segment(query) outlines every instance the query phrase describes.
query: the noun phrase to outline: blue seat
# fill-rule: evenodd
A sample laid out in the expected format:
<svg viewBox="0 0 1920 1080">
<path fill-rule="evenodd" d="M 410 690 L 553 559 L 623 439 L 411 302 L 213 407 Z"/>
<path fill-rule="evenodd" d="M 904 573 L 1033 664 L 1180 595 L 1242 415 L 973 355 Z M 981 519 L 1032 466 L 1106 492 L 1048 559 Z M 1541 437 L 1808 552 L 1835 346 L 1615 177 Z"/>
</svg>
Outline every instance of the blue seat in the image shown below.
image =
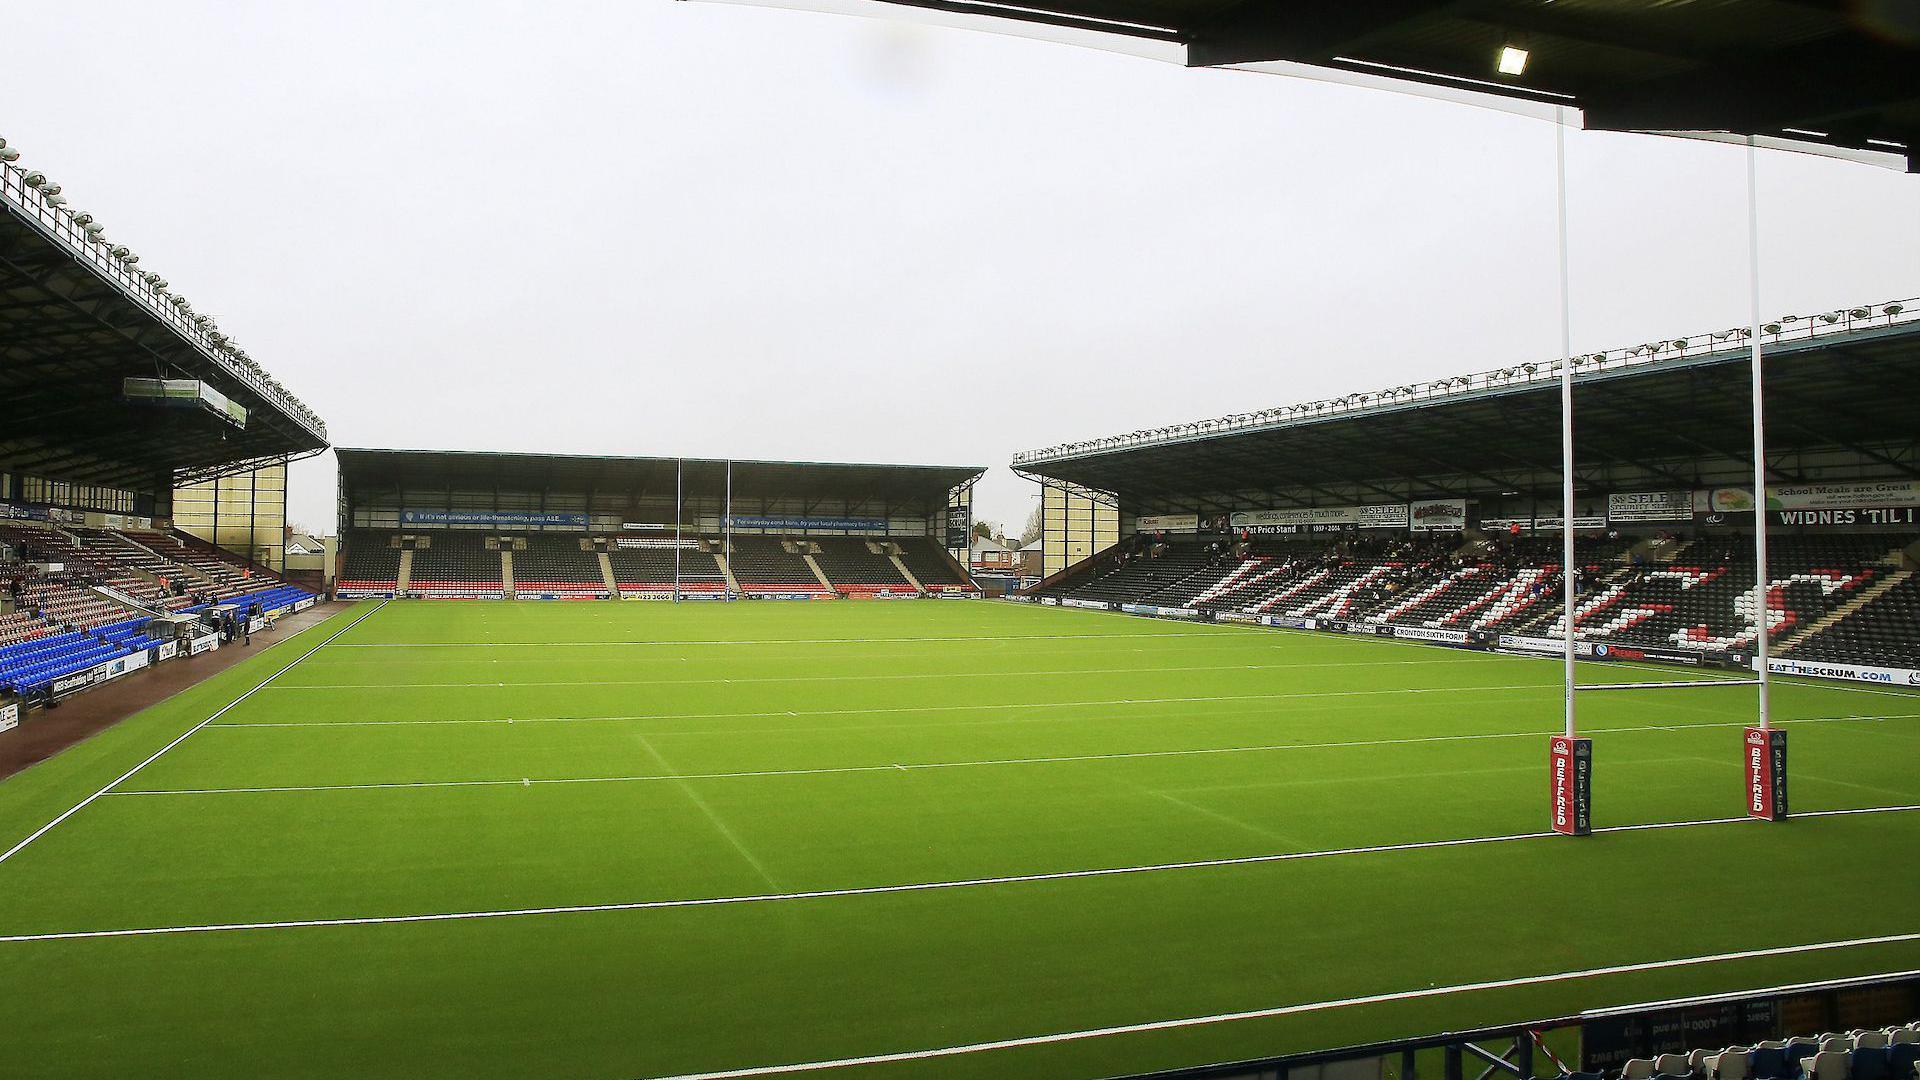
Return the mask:
<svg viewBox="0 0 1920 1080">
<path fill-rule="evenodd" d="M 1852 1054 L 1850 1075 L 1852 1080 L 1890 1080 L 1893 1076 L 1891 1061 L 1890 1048 L 1865 1047 L 1855 1049 Z"/>
<path fill-rule="evenodd" d="M 1749 1075 L 1757 1080 L 1788 1080 L 1798 1075 L 1798 1058 L 1789 1058 L 1788 1050 L 1775 1047 L 1755 1047 L 1750 1064 Z M 1802 1056 L 1810 1056 L 1810 1051 Z"/>
</svg>

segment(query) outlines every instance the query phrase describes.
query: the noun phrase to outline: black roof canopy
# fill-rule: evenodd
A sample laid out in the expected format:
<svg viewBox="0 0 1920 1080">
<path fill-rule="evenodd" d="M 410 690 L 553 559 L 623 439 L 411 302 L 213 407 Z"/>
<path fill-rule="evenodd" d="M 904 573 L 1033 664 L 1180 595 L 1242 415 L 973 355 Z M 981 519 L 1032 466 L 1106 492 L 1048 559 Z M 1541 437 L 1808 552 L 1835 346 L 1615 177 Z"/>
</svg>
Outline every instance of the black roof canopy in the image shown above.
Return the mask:
<svg viewBox="0 0 1920 1080">
<path fill-rule="evenodd" d="M 45 201 L 16 165 L 0 167 L 0 469 L 73 482 L 152 493 L 261 463 L 309 454 L 326 447 L 326 426 L 252 362 L 222 347 L 218 332 L 165 302 L 169 297 L 76 225 L 74 215 Z M 205 411 L 136 405 L 121 399 L 126 377 L 201 381 L 249 410 L 244 429 Z"/>
<path fill-rule="evenodd" d="M 1023 0 L 1018 5 L 964 0 L 883 0 L 899 6 L 1108 33 L 1178 45 L 1192 67 L 1280 62 L 1580 108 L 1587 127 L 1610 130 L 1729 133 L 1782 138 L 1905 156 L 1910 171 L 1920 168 L 1920 5 L 1904 0 L 1872 4 L 1830 0 L 1209 0 Z M 1502 75 L 1496 58 L 1509 43 L 1529 53 L 1523 73 Z"/>
<path fill-rule="evenodd" d="M 929 507 L 944 505 L 946 492 L 980 477 L 981 467 L 768 461 L 695 458 L 595 456 L 554 454 L 337 448 L 342 486 L 349 490 L 494 490 L 673 496 L 677 474 L 689 497 L 725 491 L 730 465 L 733 495 L 739 499 L 800 498 L 875 500 L 898 504 L 922 502 Z"/>
<path fill-rule="evenodd" d="M 1257 414 L 1022 454 L 1014 464 L 1022 472 L 1117 494 L 1129 512 L 1207 511 L 1521 494 L 1557 500 L 1561 473 L 1559 386 L 1548 364 L 1429 384 L 1441 396 L 1419 396 L 1409 387 L 1295 408 L 1268 420 Z M 1575 382 L 1576 484 L 1585 493 L 1751 483 L 1751 370 L 1745 345 L 1736 338 L 1725 345 L 1628 364 L 1590 362 Z M 1881 318 L 1838 331 L 1774 341 L 1765 347 L 1769 466 L 1777 483 L 1920 477 L 1920 320 Z"/>
</svg>

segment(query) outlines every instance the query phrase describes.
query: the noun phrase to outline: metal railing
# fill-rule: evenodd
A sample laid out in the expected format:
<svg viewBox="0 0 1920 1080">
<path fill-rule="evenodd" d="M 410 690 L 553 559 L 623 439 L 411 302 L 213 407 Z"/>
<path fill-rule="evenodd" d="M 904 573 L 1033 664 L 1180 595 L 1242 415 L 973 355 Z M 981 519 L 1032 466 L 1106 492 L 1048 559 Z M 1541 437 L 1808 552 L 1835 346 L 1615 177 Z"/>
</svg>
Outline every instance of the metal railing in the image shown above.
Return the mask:
<svg viewBox="0 0 1920 1080">
<path fill-rule="evenodd" d="M 45 178 L 12 162 L 0 162 L 0 197 L 14 213 L 72 255 L 121 289 L 122 293 L 181 336 L 221 370 L 229 374 L 323 442 L 327 439 L 327 427 L 317 414 L 232 345 L 231 341 L 205 315 L 195 316 L 185 302 L 151 280 L 108 243 L 100 231 L 88 232 L 90 220 L 76 220 L 84 216 L 42 194 Z"/>
<path fill-rule="evenodd" d="M 1554 384 L 1560 377 L 1562 359 L 1555 359 L 1428 381 L 1417 381 L 1376 391 L 1155 428 L 1015 453 L 1012 462 L 1014 468 L 1090 455 L 1277 427 L 1292 423 L 1525 386 Z M 1576 377 L 1678 362 L 1738 349 L 1744 353 L 1752 331 L 1745 326 L 1722 331 L 1673 338 L 1571 358 Z M 1920 321 L 1920 300 L 1911 298 L 1798 316 L 1790 314 L 1761 325 L 1763 343 L 1773 345 Z"/>
</svg>

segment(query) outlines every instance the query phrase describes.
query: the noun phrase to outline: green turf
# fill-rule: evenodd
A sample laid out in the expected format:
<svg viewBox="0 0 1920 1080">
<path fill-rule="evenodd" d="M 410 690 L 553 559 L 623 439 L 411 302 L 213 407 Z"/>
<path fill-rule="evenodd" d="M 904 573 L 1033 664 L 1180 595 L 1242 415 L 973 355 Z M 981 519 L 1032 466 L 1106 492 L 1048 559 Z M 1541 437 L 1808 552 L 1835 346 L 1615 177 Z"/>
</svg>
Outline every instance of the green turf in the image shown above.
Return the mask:
<svg viewBox="0 0 1920 1080">
<path fill-rule="evenodd" d="M 362 604 L 0 785 L 0 851 L 15 844 L 361 616 L 368 617 L 0 865 L 0 935 L 445 913 L 839 890 L 1533 833 L 1546 824 L 1546 736 L 1559 725 L 1557 664 L 1366 639 L 1197 625 L 1001 603 L 514 604 Z M 1920 812 L 1895 812 L 1502 842 L 878 894 L 465 920 L 0 942 L 0 1076 L 636 1078 L 892 1053 L 1747 950 L 1920 932 Z M 1103 1076 L 1572 1013 L 1583 1008 L 1920 967 L 1920 943 L 1905 942 L 1592 977 L 838 1070 L 833 1076 Z M 1587 694 L 1582 721 L 1596 739 L 1597 826 L 1726 818 L 1741 813 L 1740 734 L 1752 688 Z M 1794 681 L 1776 687 L 1776 714 L 1789 721 L 1795 811 L 1920 805 L 1920 695 Z M 1582 670 L 1593 681 L 1675 679 L 1674 671 L 1596 664 Z"/>
</svg>

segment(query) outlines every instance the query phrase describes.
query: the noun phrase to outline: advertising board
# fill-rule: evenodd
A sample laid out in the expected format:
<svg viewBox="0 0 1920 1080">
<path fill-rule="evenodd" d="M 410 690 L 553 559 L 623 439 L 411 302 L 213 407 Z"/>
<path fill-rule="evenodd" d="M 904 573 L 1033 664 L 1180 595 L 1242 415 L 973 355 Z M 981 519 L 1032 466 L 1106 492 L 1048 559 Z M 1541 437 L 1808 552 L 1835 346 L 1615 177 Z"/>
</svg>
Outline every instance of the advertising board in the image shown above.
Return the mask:
<svg viewBox="0 0 1920 1080">
<path fill-rule="evenodd" d="M 511 527 L 544 526 L 548 525 L 585 528 L 587 523 L 586 515 L 577 513 L 541 512 L 523 512 L 488 510 L 426 510 L 402 509 L 400 516 L 401 526 L 438 526 L 471 525 Z"/>
<path fill-rule="evenodd" d="M 1797 660 L 1790 658 L 1769 658 L 1768 671 L 1777 674 L 1870 683 L 1893 686 L 1920 687 L 1920 670 Z"/>
<path fill-rule="evenodd" d="M 1197 532 L 1199 528 L 1199 516 L 1195 514 L 1169 514 L 1167 515 L 1143 515 L 1135 519 L 1135 527 L 1137 532 L 1163 532 L 1188 533 Z"/>
<path fill-rule="evenodd" d="M 1409 505 L 1409 529 L 1418 532 L 1463 531 L 1467 522 L 1467 505 L 1465 499 L 1443 499 L 1415 502 Z"/>
<path fill-rule="evenodd" d="M 1850 483 L 1770 486 L 1767 492 L 1767 510 L 1857 509 L 1884 506 L 1920 506 L 1920 480 L 1908 479 Z M 1754 511 L 1755 502 L 1751 488 L 1722 487 L 1696 492 L 1694 510 L 1705 513 L 1737 513 Z"/>
<path fill-rule="evenodd" d="M 1694 508 L 1693 492 L 1687 490 L 1663 490 L 1657 491 L 1615 493 L 1608 496 L 1607 521 L 1618 523 L 1683 522 L 1692 520 Z"/>
</svg>

